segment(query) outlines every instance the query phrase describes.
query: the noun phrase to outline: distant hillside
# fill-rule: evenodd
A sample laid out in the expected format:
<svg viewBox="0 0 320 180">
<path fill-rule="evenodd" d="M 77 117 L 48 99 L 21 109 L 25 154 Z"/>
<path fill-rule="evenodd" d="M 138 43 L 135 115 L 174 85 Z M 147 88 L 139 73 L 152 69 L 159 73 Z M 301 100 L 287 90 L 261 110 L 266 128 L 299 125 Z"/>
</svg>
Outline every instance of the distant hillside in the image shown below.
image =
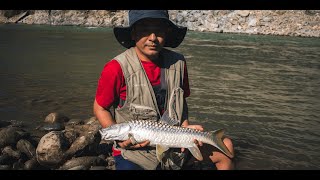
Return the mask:
<svg viewBox="0 0 320 180">
<path fill-rule="evenodd" d="M 311 37 L 320 37 L 320 10 L 168 10 L 172 21 L 179 25 L 187 26 L 189 30 L 198 31 L 210 31 L 224 33 L 224 32 L 231 33 L 264 34 Z M 67 25 L 108 27 L 119 26 L 125 26 L 128 24 L 127 15 L 127 11 L 87 10 L 0 10 L 0 23 L 17 23 L 34 24 Z"/>
</svg>

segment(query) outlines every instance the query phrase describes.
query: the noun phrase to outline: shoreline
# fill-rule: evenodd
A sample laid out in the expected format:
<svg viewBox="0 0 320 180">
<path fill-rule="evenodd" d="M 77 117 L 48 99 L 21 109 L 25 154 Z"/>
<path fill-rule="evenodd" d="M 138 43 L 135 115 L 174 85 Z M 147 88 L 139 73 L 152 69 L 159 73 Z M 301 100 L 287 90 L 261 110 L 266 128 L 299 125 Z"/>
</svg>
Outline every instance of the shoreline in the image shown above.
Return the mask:
<svg viewBox="0 0 320 180">
<path fill-rule="evenodd" d="M 310 37 L 320 37 L 320 10 L 169 10 L 170 19 L 176 24 L 178 25 L 187 27 L 189 31 L 227 33 L 246 34 L 287 36 Z M 106 11 L 108 10 L 0 10 L 0 24 L 21 24 L 56 25 L 60 25 L 92 27 L 104 27 L 127 26 L 128 22 L 127 15 L 128 11 L 124 10 Z"/>
</svg>

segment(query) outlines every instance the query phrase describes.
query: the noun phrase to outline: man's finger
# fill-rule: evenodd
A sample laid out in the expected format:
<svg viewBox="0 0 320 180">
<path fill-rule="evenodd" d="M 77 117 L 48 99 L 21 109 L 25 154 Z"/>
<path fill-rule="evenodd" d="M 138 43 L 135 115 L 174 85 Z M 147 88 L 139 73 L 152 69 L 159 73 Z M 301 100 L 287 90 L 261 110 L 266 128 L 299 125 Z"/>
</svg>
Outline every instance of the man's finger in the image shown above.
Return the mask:
<svg viewBox="0 0 320 180">
<path fill-rule="evenodd" d="M 187 128 L 196 129 L 202 131 L 204 130 L 202 126 L 203 125 L 188 125 Z"/>
<path fill-rule="evenodd" d="M 141 148 L 143 146 L 141 144 L 137 144 L 131 147 L 137 148 Z"/>
<path fill-rule="evenodd" d="M 145 147 L 146 146 L 151 142 L 147 140 L 148 141 L 145 141 L 141 143 L 140 142 L 141 147 Z"/>
<path fill-rule="evenodd" d="M 202 131 L 204 130 L 202 126 L 200 125 L 195 125 L 195 129 Z"/>
<path fill-rule="evenodd" d="M 203 145 L 202 141 L 197 141 L 199 140 L 194 139 L 194 142 L 196 145 L 203 146 Z"/>
<path fill-rule="evenodd" d="M 144 141 L 144 142 L 133 145 L 132 148 L 141 148 L 146 146 L 151 142 L 149 141 Z"/>
<path fill-rule="evenodd" d="M 132 145 L 131 140 L 129 139 L 127 140 L 125 140 L 119 143 L 120 147 L 125 148 L 126 148 Z"/>
</svg>

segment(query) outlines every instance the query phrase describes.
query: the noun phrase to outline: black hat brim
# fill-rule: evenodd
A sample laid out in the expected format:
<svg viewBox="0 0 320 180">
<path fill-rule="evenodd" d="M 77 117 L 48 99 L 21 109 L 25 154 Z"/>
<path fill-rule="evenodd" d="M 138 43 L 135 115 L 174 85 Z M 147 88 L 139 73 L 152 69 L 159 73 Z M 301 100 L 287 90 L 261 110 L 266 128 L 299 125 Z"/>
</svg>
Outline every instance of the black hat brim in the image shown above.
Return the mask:
<svg viewBox="0 0 320 180">
<path fill-rule="evenodd" d="M 171 27 L 171 31 L 167 34 L 164 47 L 168 47 L 175 48 L 179 46 L 182 42 L 185 36 L 187 31 L 187 27 L 178 26 L 174 24 L 170 21 L 168 21 Z M 135 46 L 135 42 L 136 41 L 132 40 L 131 34 L 132 26 L 130 27 L 114 27 L 113 31 L 116 38 L 119 43 L 126 48 L 129 48 Z"/>
</svg>

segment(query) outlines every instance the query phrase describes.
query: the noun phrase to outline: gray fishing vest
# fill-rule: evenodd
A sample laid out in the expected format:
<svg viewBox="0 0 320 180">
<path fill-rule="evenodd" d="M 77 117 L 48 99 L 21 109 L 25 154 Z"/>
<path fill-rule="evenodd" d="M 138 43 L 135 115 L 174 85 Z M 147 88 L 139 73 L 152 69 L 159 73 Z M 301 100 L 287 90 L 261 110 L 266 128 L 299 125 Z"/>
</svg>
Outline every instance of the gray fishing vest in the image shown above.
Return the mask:
<svg viewBox="0 0 320 180">
<path fill-rule="evenodd" d="M 116 122 L 119 123 L 131 120 L 141 119 L 158 121 L 160 117 L 160 113 L 158 107 L 156 98 L 152 86 L 138 57 L 134 48 L 134 46 L 116 57 L 114 59 L 118 61 L 122 69 L 126 85 L 126 100 L 121 108 L 115 108 L 115 118 Z M 181 122 L 186 115 L 183 115 L 183 108 L 187 106 L 184 102 L 182 86 L 183 86 L 184 71 L 185 61 L 182 55 L 164 48 L 161 52 L 159 57 L 163 59 L 163 66 L 165 74 L 164 79 L 167 86 L 165 109 L 169 109 L 169 117 L 176 122 L 176 125 L 181 125 Z M 121 154 L 124 158 L 141 166 L 142 168 L 150 170 L 155 169 L 159 163 L 156 157 L 155 148 L 149 147 L 132 150 L 113 147 L 121 151 Z"/>
</svg>

